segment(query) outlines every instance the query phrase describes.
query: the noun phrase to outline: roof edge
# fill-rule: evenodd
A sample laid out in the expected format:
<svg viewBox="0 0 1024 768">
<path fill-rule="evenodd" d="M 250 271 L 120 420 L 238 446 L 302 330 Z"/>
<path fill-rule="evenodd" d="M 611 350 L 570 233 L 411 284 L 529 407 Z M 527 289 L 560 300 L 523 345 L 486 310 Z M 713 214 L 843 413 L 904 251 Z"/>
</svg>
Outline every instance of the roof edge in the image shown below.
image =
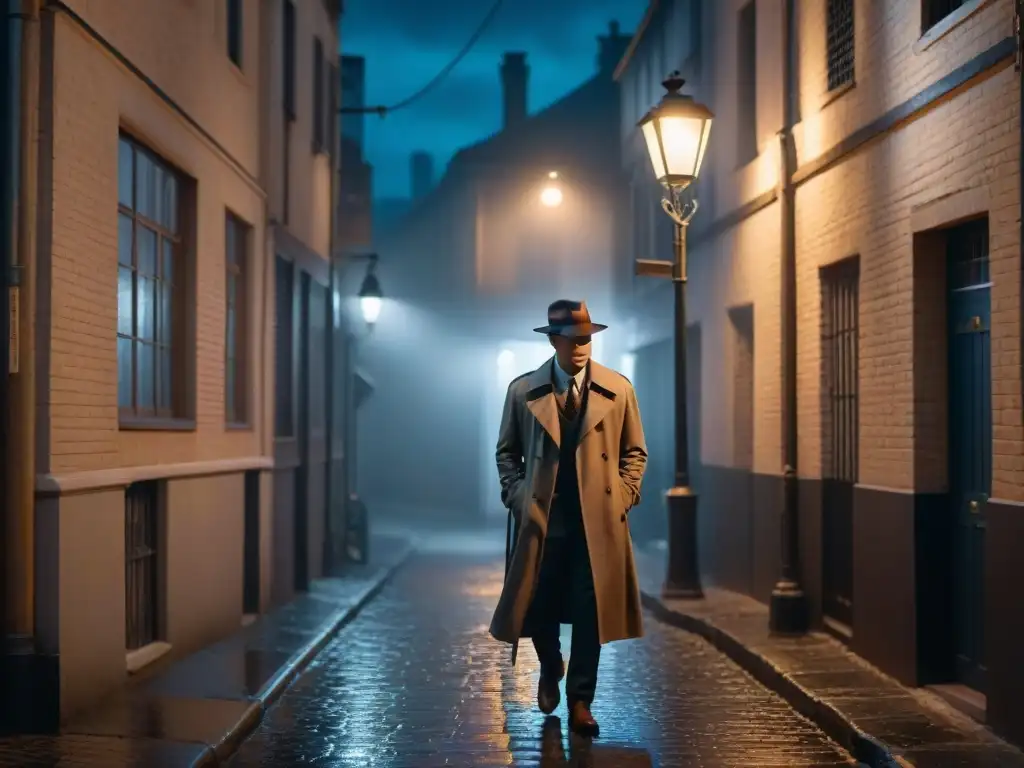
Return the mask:
<svg viewBox="0 0 1024 768">
<path fill-rule="evenodd" d="M 620 61 L 613 72 L 613 80 L 618 82 L 628 67 L 634 54 L 646 32 L 660 4 L 660 0 L 649 0 L 648 7 L 629 44 Z"/>
</svg>

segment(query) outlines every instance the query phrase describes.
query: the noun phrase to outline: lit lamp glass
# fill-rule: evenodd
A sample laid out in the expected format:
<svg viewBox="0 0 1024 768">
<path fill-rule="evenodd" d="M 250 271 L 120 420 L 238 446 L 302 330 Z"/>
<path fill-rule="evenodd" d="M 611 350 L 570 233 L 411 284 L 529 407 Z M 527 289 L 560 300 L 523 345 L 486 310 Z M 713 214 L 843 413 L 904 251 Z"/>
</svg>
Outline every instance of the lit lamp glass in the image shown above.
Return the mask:
<svg viewBox="0 0 1024 768">
<path fill-rule="evenodd" d="M 540 200 L 543 205 L 547 207 L 556 207 L 562 204 L 563 198 L 563 194 L 557 181 L 559 176 L 556 171 L 551 171 L 548 175 L 549 182 L 543 189 L 540 196 Z"/>
<path fill-rule="evenodd" d="M 382 304 L 382 292 L 379 280 L 371 270 L 365 277 L 359 293 L 360 306 L 364 321 L 371 327 L 379 320 Z"/>
<path fill-rule="evenodd" d="M 697 102 L 690 96 L 679 93 L 685 81 L 675 71 L 663 84 L 667 92 L 659 104 L 647 113 L 638 124 L 643 134 L 657 180 L 666 187 L 682 189 L 688 186 L 698 177 L 707 146 L 713 117 L 713 113 L 705 106 Z"/>
</svg>

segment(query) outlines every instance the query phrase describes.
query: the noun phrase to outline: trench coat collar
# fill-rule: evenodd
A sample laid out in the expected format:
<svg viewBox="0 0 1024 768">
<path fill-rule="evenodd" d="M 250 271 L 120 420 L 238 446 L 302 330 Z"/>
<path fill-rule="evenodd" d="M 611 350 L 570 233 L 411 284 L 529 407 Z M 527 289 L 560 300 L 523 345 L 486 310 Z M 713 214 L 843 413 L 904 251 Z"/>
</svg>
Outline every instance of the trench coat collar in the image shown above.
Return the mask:
<svg viewBox="0 0 1024 768">
<path fill-rule="evenodd" d="M 559 413 L 553 385 L 553 367 L 556 359 L 552 357 L 533 372 L 527 376 L 527 407 L 545 430 L 550 435 L 556 446 L 560 446 L 561 435 Z M 610 370 L 591 360 L 588 365 L 588 370 L 586 380 L 588 393 L 579 435 L 579 441 L 603 419 L 612 408 L 615 398 L 615 374 Z"/>
</svg>

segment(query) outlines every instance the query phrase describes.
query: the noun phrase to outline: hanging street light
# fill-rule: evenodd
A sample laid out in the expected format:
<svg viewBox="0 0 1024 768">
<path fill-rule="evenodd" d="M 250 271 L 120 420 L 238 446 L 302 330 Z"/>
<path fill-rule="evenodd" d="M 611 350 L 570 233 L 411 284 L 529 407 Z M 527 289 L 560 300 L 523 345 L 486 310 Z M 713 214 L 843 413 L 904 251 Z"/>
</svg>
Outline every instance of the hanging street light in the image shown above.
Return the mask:
<svg viewBox="0 0 1024 768">
<path fill-rule="evenodd" d="M 694 197 L 684 202 L 681 193 L 698 178 L 707 146 L 713 115 L 707 107 L 679 92 L 685 82 L 676 70 L 662 83 L 667 92 L 659 103 L 637 123 L 644 137 L 656 179 L 667 190 L 661 206 L 674 223 L 674 261 L 636 260 L 636 274 L 672 279 L 674 286 L 675 457 L 674 486 L 667 493 L 668 515 L 668 562 L 663 594 L 669 598 L 703 598 L 697 544 L 697 523 L 698 499 L 690 484 L 687 407 L 686 312 L 686 230 L 699 205 Z"/>
</svg>

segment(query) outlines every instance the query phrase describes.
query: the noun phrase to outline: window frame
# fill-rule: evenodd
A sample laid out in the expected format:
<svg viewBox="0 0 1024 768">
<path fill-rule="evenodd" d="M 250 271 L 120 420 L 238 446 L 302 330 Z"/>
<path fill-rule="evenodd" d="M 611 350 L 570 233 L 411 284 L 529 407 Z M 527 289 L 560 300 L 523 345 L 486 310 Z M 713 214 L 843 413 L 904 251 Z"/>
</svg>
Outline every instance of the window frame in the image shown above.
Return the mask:
<svg viewBox="0 0 1024 768">
<path fill-rule="evenodd" d="M 283 25 L 284 43 L 282 47 L 283 65 L 283 108 L 286 119 L 290 122 L 297 120 L 296 93 L 296 37 L 297 29 L 296 8 L 294 0 L 283 0 Z"/>
<path fill-rule="evenodd" d="M 853 86 L 856 81 L 856 0 L 826 0 L 826 72 L 827 94 L 834 94 Z M 849 21 L 848 42 L 845 36 L 840 39 L 832 28 L 838 21 L 839 12 L 838 3 L 848 4 L 850 17 Z M 838 49 L 842 47 L 840 43 L 849 43 L 849 66 L 841 68 L 834 62 L 840 58 Z M 835 69 L 839 73 L 834 80 L 833 73 Z"/>
<path fill-rule="evenodd" d="M 965 6 L 971 5 L 971 0 L 942 0 L 943 5 L 955 5 L 942 12 L 936 9 L 939 0 L 921 0 L 921 34 L 925 35 L 945 20 L 958 12 Z"/>
<path fill-rule="evenodd" d="M 244 66 L 245 47 L 244 42 L 244 16 L 242 0 L 225 0 L 226 6 L 226 49 L 229 60 L 241 70 Z"/>
<path fill-rule="evenodd" d="M 192 372 L 188 351 L 193 347 L 189 311 L 192 302 L 191 281 L 193 194 L 191 179 L 177 167 L 129 133 L 121 129 L 118 134 L 118 193 L 117 212 L 118 284 L 117 325 L 115 338 L 118 372 L 116 393 L 120 429 L 194 429 L 190 383 Z M 140 155 L 176 182 L 176 195 L 163 201 L 166 206 L 173 198 L 175 226 L 170 229 L 138 209 L 138 159 Z M 154 283 L 154 297 L 152 339 L 143 338 L 139 333 L 139 231 L 142 227 L 156 236 L 155 255 L 156 273 L 148 276 Z M 153 345 L 152 371 L 153 381 L 152 407 L 139 407 L 139 345 Z M 121 330 L 121 272 L 127 266 L 131 275 L 131 334 Z M 126 339 L 131 345 L 131 396 L 129 405 L 122 404 L 120 344 Z M 120 175 L 121 143 L 131 148 L 131 205 L 121 202 Z M 121 261 L 121 217 L 131 220 L 131 265 Z M 165 351 L 169 372 L 165 381 L 161 381 L 160 354 Z M 167 255 L 171 258 L 170 274 L 165 273 Z M 162 333 L 167 324 L 169 340 L 164 343 Z M 163 383 L 170 390 L 163 401 Z M 164 303 L 169 297 L 169 307 L 165 310 Z M 169 255 L 164 245 L 170 244 Z"/>
<path fill-rule="evenodd" d="M 231 429 L 251 429 L 251 400 L 249 386 L 251 369 L 249 352 L 250 332 L 249 302 L 250 296 L 249 286 L 252 258 L 252 225 L 229 209 L 225 213 L 225 286 L 224 411 L 225 423 Z M 234 331 L 234 355 L 230 353 L 232 330 Z M 234 300 L 229 289 L 232 279 L 235 285 Z"/>
<path fill-rule="evenodd" d="M 743 167 L 757 158 L 759 154 L 757 122 L 757 27 L 757 0 L 748 0 L 737 12 L 737 67 L 736 90 L 737 120 L 736 148 L 739 167 Z M 752 36 L 752 40 L 745 39 Z"/>
<path fill-rule="evenodd" d="M 325 82 L 326 78 L 326 62 L 323 43 L 319 36 L 314 36 L 313 55 L 313 74 L 312 145 L 315 154 L 320 154 L 326 152 L 326 139 L 324 135 L 326 126 Z"/>
</svg>

